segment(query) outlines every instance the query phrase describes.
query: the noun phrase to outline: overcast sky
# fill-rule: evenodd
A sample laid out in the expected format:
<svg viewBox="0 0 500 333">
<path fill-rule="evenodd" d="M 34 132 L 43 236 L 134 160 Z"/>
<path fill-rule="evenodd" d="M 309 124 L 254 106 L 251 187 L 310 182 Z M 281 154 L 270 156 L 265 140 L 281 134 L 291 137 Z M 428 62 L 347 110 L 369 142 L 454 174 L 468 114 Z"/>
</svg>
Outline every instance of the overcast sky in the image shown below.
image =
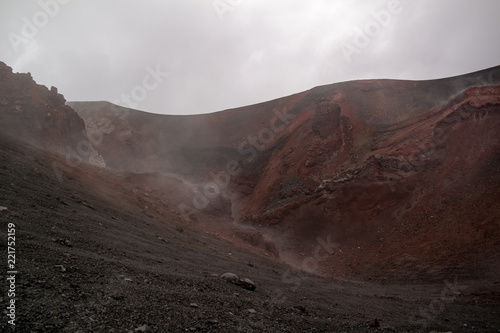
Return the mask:
<svg viewBox="0 0 500 333">
<path fill-rule="evenodd" d="M 310 89 L 315 86 L 349 80 L 379 78 L 414 79 L 428 79 L 452 76 L 500 65 L 500 1 L 420 0 L 343 1 L 329 0 L 71 0 L 0 0 L 0 58 L 17 72 L 30 72 L 38 83 L 57 87 L 67 100 L 104 100 L 150 112 L 169 114 L 192 114 L 212 112 L 257 103 Z"/>
</svg>

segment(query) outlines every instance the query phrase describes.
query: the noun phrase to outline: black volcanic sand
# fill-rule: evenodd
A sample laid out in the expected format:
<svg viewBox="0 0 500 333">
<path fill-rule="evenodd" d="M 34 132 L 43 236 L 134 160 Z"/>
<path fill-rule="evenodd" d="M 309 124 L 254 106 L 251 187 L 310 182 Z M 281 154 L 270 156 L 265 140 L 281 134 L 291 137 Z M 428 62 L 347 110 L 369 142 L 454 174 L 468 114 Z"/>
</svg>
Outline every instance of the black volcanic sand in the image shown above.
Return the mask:
<svg viewBox="0 0 500 333">
<path fill-rule="evenodd" d="M 333 280 L 291 270 L 286 266 L 238 249 L 208 234 L 193 230 L 172 220 L 148 216 L 129 203 L 113 199 L 113 187 L 106 194 L 96 189 L 99 184 L 112 184 L 118 176 L 86 166 L 74 169 L 59 182 L 50 166 L 58 157 L 0 138 L 0 205 L 9 209 L 0 212 L 1 238 L 0 248 L 7 262 L 7 222 L 16 223 L 16 233 L 16 332 L 278 332 L 469 332 L 496 332 L 500 330 L 499 295 L 490 291 L 499 289 L 498 281 L 455 281 L 453 275 L 441 283 L 423 284 L 407 284 Z M 229 271 L 256 282 L 257 290 L 250 291 L 224 281 L 217 276 Z M 5 282 L 1 298 L 4 311 L 9 300 Z M 4 314 L 0 326 L 3 333 L 12 331 Z M 0 278 L 5 281 L 7 269 L 3 268 Z"/>
</svg>

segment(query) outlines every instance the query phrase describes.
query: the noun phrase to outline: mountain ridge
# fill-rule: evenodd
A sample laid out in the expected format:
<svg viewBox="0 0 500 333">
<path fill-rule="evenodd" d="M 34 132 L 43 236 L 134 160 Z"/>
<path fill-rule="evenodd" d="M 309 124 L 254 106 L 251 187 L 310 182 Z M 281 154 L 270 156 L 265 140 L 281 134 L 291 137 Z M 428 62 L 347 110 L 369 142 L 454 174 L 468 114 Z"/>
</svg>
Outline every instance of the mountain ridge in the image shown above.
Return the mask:
<svg viewBox="0 0 500 333">
<path fill-rule="evenodd" d="M 449 187 L 453 183 L 456 191 L 465 185 L 453 178 L 469 177 L 470 171 L 488 164 L 498 152 L 498 105 L 500 70 L 498 66 L 489 69 L 455 77 L 428 81 L 382 80 L 351 81 L 316 87 L 304 92 L 250 106 L 197 116 L 151 116 L 129 110 L 124 120 L 118 118 L 124 109 L 107 104 L 105 113 L 100 104 L 86 110 L 85 103 L 70 103 L 84 119 L 94 120 L 114 108 L 115 114 L 111 120 L 116 132 L 103 140 L 102 147 L 95 147 L 111 169 L 169 176 L 181 179 L 191 194 L 171 201 L 172 206 L 179 211 L 185 221 L 223 235 L 225 229 L 243 230 L 230 235 L 257 248 L 261 247 L 292 264 L 300 265 L 300 253 L 312 251 L 318 235 L 331 234 L 345 254 L 362 245 L 372 249 L 378 241 L 373 233 L 388 232 L 393 243 L 400 244 L 415 236 L 408 231 L 417 228 L 437 195 L 455 197 Z M 374 275 L 374 266 L 391 257 L 394 246 L 388 246 L 377 258 L 369 256 L 356 269 L 352 262 L 358 260 L 350 254 L 323 263 L 324 274 L 337 276 L 364 275 L 367 269 Z M 402 222 L 413 226 L 400 236 L 388 231 L 397 229 Z M 432 258 L 420 258 L 421 263 L 443 259 L 443 255 L 437 254 Z M 460 150 L 464 135 L 474 139 Z M 481 213 L 472 209 L 467 215 L 473 220 Z M 453 250 L 464 255 L 469 250 L 458 250 L 460 236 Z M 436 251 L 442 247 L 439 238 L 431 245 Z M 413 257 L 419 257 L 416 244 L 410 251 Z M 473 234 L 484 232 L 483 228 L 499 228 L 484 225 Z M 491 210 L 497 215 L 497 205 L 493 200 Z M 495 242 L 490 240 L 488 248 L 496 248 Z M 450 154 L 464 162 L 451 161 Z M 457 199 L 456 205 L 463 207 L 464 203 Z M 434 228 L 425 233 L 431 236 Z"/>
</svg>

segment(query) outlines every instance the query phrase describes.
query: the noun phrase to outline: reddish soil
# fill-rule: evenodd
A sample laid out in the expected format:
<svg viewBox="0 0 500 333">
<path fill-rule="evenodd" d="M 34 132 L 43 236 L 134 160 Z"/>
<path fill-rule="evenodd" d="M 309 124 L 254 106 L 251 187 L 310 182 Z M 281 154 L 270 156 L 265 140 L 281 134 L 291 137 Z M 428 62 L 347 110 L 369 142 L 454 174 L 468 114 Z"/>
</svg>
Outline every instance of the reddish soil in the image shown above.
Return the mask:
<svg viewBox="0 0 500 333">
<path fill-rule="evenodd" d="M 314 88 L 308 91 L 261 104 L 199 116 L 164 116 L 124 109 L 105 102 L 76 102 L 70 103 L 85 121 L 89 131 L 105 132 L 101 143 L 93 148 L 100 153 L 107 168 L 123 171 L 145 173 L 138 182 L 167 197 L 169 209 L 181 213 L 185 222 L 229 240 L 240 239 L 241 245 L 299 267 L 318 245 L 317 238 L 328 236 L 340 246 L 322 261 L 315 273 L 340 278 L 435 281 L 450 273 L 471 277 L 498 274 L 499 226 L 498 222 L 500 203 L 498 169 L 500 126 L 499 100 L 500 66 L 488 70 L 447 79 L 428 81 L 375 80 L 346 82 Z M 177 180 L 170 195 L 163 192 L 162 178 Z"/>
</svg>

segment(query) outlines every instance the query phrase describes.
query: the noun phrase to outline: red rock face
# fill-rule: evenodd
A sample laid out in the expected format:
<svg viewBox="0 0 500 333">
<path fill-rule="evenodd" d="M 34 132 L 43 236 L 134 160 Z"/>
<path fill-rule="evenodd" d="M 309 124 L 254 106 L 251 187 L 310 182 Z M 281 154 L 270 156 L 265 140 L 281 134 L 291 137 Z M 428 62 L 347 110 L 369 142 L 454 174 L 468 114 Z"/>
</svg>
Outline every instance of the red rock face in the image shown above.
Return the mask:
<svg viewBox="0 0 500 333">
<path fill-rule="evenodd" d="M 323 174 L 323 181 L 315 189 L 309 188 L 301 195 L 297 194 L 282 200 L 282 205 L 262 200 L 262 193 L 248 202 L 245 213 L 251 214 L 250 220 L 259 223 L 272 223 L 275 230 L 287 235 L 286 242 L 291 252 L 300 252 L 311 255 L 317 245 L 316 238 L 329 236 L 341 246 L 324 261 L 320 267 L 328 267 L 324 273 L 344 276 L 385 274 L 384 270 L 397 270 L 398 274 L 414 274 L 417 265 L 420 274 L 431 274 L 433 267 L 457 267 L 465 262 L 477 260 L 478 253 L 486 249 L 492 253 L 498 251 L 499 226 L 497 222 L 500 211 L 499 173 L 500 169 L 500 109 L 498 101 L 500 85 L 468 89 L 443 107 L 437 107 L 391 127 L 371 129 L 369 147 L 355 146 L 361 142 L 354 134 L 354 146 L 343 145 L 346 151 L 338 150 L 339 154 L 344 154 L 338 164 L 328 162 L 331 174 Z M 278 172 L 266 179 L 281 178 L 281 187 L 264 186 L 275 191 L 268 194 L 267 199 L 291 182 L 285 173 Z M 311 176 L 302 175 L 298 167 L 295 189 L 300 189 Z"/>
<path fill-rule="evenodd" d="M 87 141 L 86 130 L 82 120 L 70 107 L 66 106 L 64 97 L 53 87 L 49 90 L 44 86 L 36 84 L 30 74 L 13 73 L 11 68 L 0 62 L 0 131 L 3 135 L 13 137 L 44 149 L 66 154 L 68 145 L 71 151 L 77 152 L 79 143 Z M 89 158 L 85 156 L 81 156 L 83 161 Z"/>
<path fill-rule="evenodd" d="M 105 102 L 77 102 L 69 103 L 84 120 L 89 136 L 98 136 L 92 145 L 108 169 L 120 172 L 125 178 L 125 187 L 134 189 L 129 198 L 148 214 L 153 212 L 208 231 L 239 245 L 314 272 L 337 277 L 439 279 L 449 273 L 472 274 L 496 269 L 495 255 L 499 252 L 500 182 L 500 66 L 488 70 L 453 78 L 429 81 L 376 80 L 347 82 L 314 88 L 305 92 L 259 104 L 211 114 L 192 116 L 155 115 L 114 106 Z M 65 132 L 56 132 L 44 137 L 47 146 L 56 145 Z M 35 134 L 43 131 L 26 127 Z M 66 140 L 76 143 L 69 135 Z"/>
</svg>

